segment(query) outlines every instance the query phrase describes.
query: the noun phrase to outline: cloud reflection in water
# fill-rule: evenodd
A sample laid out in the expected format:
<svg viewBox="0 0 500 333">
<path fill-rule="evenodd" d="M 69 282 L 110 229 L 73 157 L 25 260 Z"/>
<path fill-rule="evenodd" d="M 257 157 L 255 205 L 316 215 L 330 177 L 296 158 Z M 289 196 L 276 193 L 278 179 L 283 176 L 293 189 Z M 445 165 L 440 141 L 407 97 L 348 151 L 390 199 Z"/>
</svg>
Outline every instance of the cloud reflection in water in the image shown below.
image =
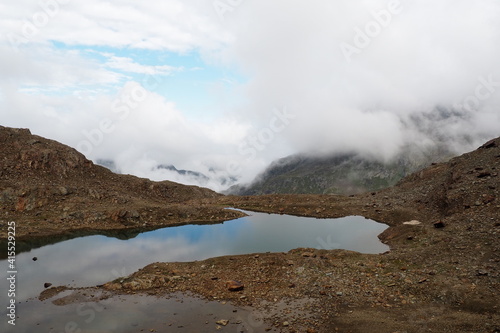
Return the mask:
<svg viewBox="0 0 500 333">
<path fill-rule="evenodd" d="M 250 216 L 216 225 L 190 225 L 160 229 L 140 234 L 135 238 L 124 240 L 98 235 L 72 239 L 52 245 L 45 246 L 27 253 L 22 253 L 17 255 L 19 301 L 36 296 L 43 290 L 43 283 L 48 282 L 57 285 L 91 286 L 109 281 L 127 275 L 152 262 L 168 262 L 201 260 L 212 257 L 262 252 L 279 252 L 301 247 L 346 249 L 366 253 L 380 253 L 388 250 L 388 247 L 380 242 L 377 237 L 387 226 L 358 216 L 354 216 L 337 219 L 319 219 L 249 212 Z M 31 261 L 34 256 L 38 257 L 38 261 Z M 4 280 L 5 269 L 0 275 Z"/>
</svg>

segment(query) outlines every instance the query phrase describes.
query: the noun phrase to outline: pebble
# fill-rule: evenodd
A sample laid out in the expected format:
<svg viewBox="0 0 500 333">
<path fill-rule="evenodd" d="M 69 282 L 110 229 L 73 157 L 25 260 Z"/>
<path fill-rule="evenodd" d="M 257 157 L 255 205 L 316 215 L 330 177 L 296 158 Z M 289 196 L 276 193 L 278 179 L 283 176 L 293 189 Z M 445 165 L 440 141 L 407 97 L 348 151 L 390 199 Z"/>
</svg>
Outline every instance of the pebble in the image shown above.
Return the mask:
<svg viewBox="0 0 500 333">
<path fill-rule="evenodd" d="M 226 286 L 229 291 L 239 291 L 244 289 L 244 285 L 241 282 L 233 280 L 228 280 L 230 281 L 226 281 Z"/>
<path fill-rule="evenodd" d="M 225 319 L 221 319 L 215 322 L 217 323 L 215 324 L 223 326 L 227 326 L 229 322 L 230 321 Z"/>
<path fill-rule="evenodd" d="M 403 222 L 404 225 L 420 225 L 421 223 L 420 221 L 414 220 L 410 220 L 412 221 Z"/>
</svg>

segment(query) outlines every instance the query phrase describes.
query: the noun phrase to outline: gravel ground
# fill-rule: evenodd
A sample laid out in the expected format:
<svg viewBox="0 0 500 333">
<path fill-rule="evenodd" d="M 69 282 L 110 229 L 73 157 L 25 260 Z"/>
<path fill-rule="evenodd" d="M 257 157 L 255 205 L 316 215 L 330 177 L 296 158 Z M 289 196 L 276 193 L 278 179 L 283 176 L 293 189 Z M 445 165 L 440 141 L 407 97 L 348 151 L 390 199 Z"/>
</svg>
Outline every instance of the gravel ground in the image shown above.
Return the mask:
<svg viewBox="0 0 500 333">
<path fill-rule="evenodd" d="M 395 187 L 379 192 L 350 197 L 305 195 L 277 195 L 246 197 L 223 197 L 218 199 L 220 204 L 245 209 L 284 214 L 322 217 L 335 217 L 360 214 L 391 226 L 378 237 L 391 247 L 391 251 L 376 256 L 338 250 L 297 249 L 284 253 L 270 253 L 223 257 L 188 263 L 154 263 L 123 279 L 107 283 L 102 288 L 119 293 L 142 293 L 167 295 L 179 291 L 188 291 L 210 300 L 220 300 L 253 307 L 265 313 L 267 326 L 286 332 L 500 332 L 499 298 L 500 224 L 499 178 L 497 173 L 500 168 L 500 140 L 496 140 L 469 154 L 453 159 L 449 163 L 437 164 L 405 179 Z M 244 286 L 242 290 L 230 291 L 228 281 L 240 281 Z"/>
<path fill-rule="evenodd" d="M 222 257 L 187 263 L 153 263 L 127 277 L 117 279 L 97 288 L 115 295 L 146 294 L 164 297 L 185 293 L 213 301 L 248 307 L 262 314 L 265 320 L 264 330 L 294 332 L 500 332 L 499 298 L 500 226 L 499 176 L 500 162 L 500 139 L 493 140 L 475 151 L 453 159 L 447 163 L 437 164 L 406 178 L 394 187 L 378 192 L 349 197 L 320 195 L 274 195 L 246 197 L 223 196 L 209 190 L 166 182 L 157 183 L 135 177 L 118 175 L 95 165 L 70 148 L 33 135 L 27 131 L 0 127 L 0 139 L 5 143 L 1 153 L 0 188 L 1 225 L 16 220 L 17 240 L 34 240 L 76 232 L 97 233 L 106 230 L 142 230 L 186 223 L 215 223 L 241 216 L 242 213 L 223 209 L 229 207 L 272 213 L 323 218 L 360 215 L 391 226 L 378 237 L 392 250 L 376 256 L 336 250 L 297 249 L 284 253 L 265 253 Z M 56 297 L 61 288 L 55 288 L 42 295 Z M 2 237 L 8 228 L 2 228 Z"/>
</svg>

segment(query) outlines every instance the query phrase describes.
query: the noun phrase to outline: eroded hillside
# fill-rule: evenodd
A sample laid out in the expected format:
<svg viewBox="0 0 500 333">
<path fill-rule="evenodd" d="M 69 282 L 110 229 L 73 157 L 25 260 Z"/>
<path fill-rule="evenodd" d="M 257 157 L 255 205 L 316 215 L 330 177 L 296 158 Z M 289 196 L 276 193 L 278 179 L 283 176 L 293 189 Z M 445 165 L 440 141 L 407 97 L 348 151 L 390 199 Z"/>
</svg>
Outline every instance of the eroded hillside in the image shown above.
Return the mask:
<svg viewBox="0 0 500 333">
<path fill-rule="evenodd" d="M 29 130 L 0 127 L 0 141 L 2 145 L 0 152 L 0 198 L 1 220 L 5 223 L 9 221 L 17 221 L 17 237 L 47 235 L 79 230 L 100 230 L 153 227 L 191 222 L 213 222 L 226 220 L 240 215 L 220 208 L 211 204 L 220 195 L 208 189 L 183 185 L 167 181 L 156 182 L 128 175 L 118 175 L 103 167 L 94 164 L 74 149 L 56 142 L 31 134 Z M 6 228 L 1 228 L 2 237 L 6 234 Z"/>
</svg>

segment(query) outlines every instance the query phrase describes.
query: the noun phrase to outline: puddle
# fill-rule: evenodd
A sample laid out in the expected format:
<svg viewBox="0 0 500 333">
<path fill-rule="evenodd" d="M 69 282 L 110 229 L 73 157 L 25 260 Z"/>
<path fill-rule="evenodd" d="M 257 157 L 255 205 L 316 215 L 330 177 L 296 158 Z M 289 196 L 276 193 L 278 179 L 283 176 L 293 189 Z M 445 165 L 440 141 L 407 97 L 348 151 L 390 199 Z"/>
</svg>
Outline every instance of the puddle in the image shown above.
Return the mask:
<svg viewBox="0 0 500 333">
<path fill-rule="evenodd" d="M 117 296 L 99 301 L 80 301 L 62 306 L 54 305 L 60 298 L 71 297 L 66 292 L 46 301 L 32 300 L 23 303 L 18 306 L 18 317 L 15 328 L 4 321 L 0 325 L 0 331 L 21 333 L 44 332 L 56 333 L 69 332 L 118 332 L 122 333 L 143 332 L 235 332 L 266 332 L 267 325 L 249 308 L 236 307 L 228 303 L 224 304 L 213 301 L 205 301 L 194 297 L 181 294 L 170 295 L 168 299 L 154 296 Z M 228 320 L 227 325 L 217 324 L 218 320 Z M 73 296 L 78 300 L 85 296 L 80 296 Z M 81 293 L 81 291 L 71 291 L 71 293 Z M 88 295 L 92 291 L 84 291 Z"/>
<path fill-rule="evenodd" d="M 285 252 L 298 247 L 308 247 L 322 249 L 344 249 L 366 253 L 381 253 L 390 249 L 376 237 L 389 226 L 357 216 L 336 219 L 320 219 L 247 212 L 250 216 L 219 224 L 203 225 L 188 225 L 166 228 L 130 235 L 121 239 L 99 235 L 80 237 L 41 247 L 30 251 L 17 254 L 16 258 L 17 272 L 16 298 L 18 309 L 19 322 L 14 331 L 9 324 L 2 332 L 33 332 L 33 330 L 47 332 L 80 332 L 77 328 L 82 327 L 82 332 L 137 332 L 155 330 L 159 332 L 188 332 L 215 331 L 214 318 L 210 317 L 209 313 L 225 314 L 224 310 L 218 302 L 208 303 L 189 297 L 168 300 L 149 297 L 123 297 L 118 301 L 113 299 L 100 313 L 94 309 L 95 317 L 85 330 L 83 326 L 65 328 L 63 324 L 74 321 L 80 325 L 87 324 L 86 316 L 90 316 L 90 309 L 78 311 L 78 305 L 57 306 L 48 301 L 34 300 L 44 289 L 44 283 L 50 283 L 55 286 L 85 287 L 97 285 L 129 275 L 148 264 L 155 262 L 195 261 L 217 256 L 269 252 Z M 3 296 L 8 294 L 7 260 L 0 260 L 0 292 Z M 195 314 L 200 321 L 190 329 Z M 221 329 L 236 332 L 235 326 L 228 330 L 229 325 Z M 3 320 L 0 326 L 7 325 L 7 320 Z M 248 332 L 261 332 L 255 328 Z"/>
<path fill-rule="evenodd" d="M 251 216 L 212 225 L 189 225 L 159 229 L 139 234 L 129 239 L 120 239 L 98 235 L 76 238 L 18 254 L 16 260 L 18 271 L 18 300 L 39 296 L 46 282 L 56 285 L 68 285 L 74 287 L 83 287 L 101 284 L 130 274 L 150 263 L 158 262 L 194 261 L 218 256 L 265 252 L 285 252 L 298 247 L 308 247 L 322 249 L 344 249 L 366 253 L 381 253 L 389 250 L 388 246 L 380 242 L 377 236 L 388 226 L 359 216 L 353 216 L 336 219 L 320 219 L 261 213 L 247 212 Z M 7 269 L 0 271 L 0 281 L 5 281 Z M 1 283 L 0 292 L 5 295 L 7 283 Z M 7 260 L 1 260 L 1 267 L 7 267 Z M 34 262 L 33 257 L 38 257 Z"/>
</svg>

